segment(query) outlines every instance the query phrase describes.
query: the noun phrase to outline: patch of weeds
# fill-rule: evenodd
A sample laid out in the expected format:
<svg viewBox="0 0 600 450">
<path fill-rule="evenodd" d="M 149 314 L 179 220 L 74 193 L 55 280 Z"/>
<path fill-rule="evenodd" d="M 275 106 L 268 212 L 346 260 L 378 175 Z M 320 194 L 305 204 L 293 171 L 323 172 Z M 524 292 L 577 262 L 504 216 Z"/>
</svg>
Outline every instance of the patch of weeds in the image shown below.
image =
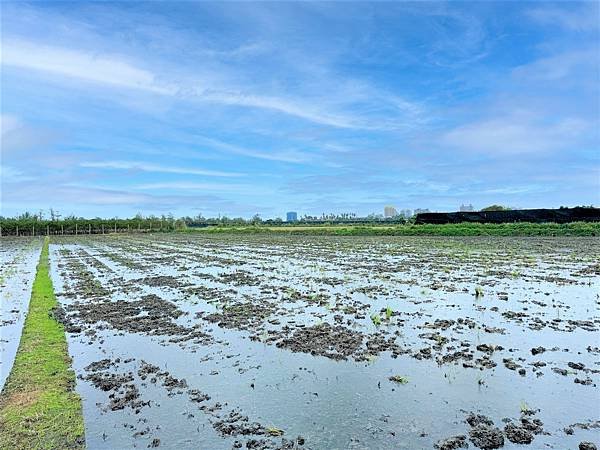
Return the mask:
<svg viewBox="0 0 600 450">
<path fill-rule="evenodd" d="M 278 428 L 273 426 L 271 426 L 266 428 L 266 432 L 271 436 L 281 436 L 284 434 L 284 430 Z"/>
<path fill-rule="evenodd" d="M 401 384 L 406 384 L 409 382 L 408 378 L 403 376 L 398 375 L 394 375 L 389 377 L 389 380 L 396 383 Z"/>
</svg>

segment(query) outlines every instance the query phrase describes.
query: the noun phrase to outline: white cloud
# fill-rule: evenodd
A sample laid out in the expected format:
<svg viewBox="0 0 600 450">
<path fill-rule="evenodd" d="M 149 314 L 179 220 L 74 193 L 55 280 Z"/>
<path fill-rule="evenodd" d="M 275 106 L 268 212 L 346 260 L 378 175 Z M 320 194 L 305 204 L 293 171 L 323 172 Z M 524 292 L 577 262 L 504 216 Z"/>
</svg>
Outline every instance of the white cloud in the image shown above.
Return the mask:
<svg viewBox="0 0 600 450">
<path fill-rule="evenodd" d="M 22 127 L 22 123 L 16 116 L 7 114 L 0 114 L 0 136 L 3 136 L 8 133 L 20 127 Z"/>
<path fill-rule="evenodd" d="M 54 142 L 59 138 L 58 133 L 49 129 L 33 127 L 22 121 L 19 117 L 8 114 L 2 114 L 0 117 L 0 155 L 5 156 L 12 152 L 31 150 L 35 148 L 42 148 Z"/>
<path fill-rule="evenodd" d="M 460 126 L 444 134 L 441 139 L 441 143 L 454 148 L 478 153 L 499 154 L 512 154 L 551 151 L 566 148 L 578 139 L 584 131 L 590 128 L 590 124 L 580 119 L 572 118 L 564 118 L 552 123 L 543 123 L 536 121 L 527 114 L 521 113 L 510 116 L 476 122 Z"/>
<path fill-rule="evenodd" d="M 542 7 L 529 10 L 526 14 L 533 20 L 545 25 L 558 25 L 569 30 L 578 31 L 597 30 L 599 27 L 599 14 L 597 2 L 588 2 L 574 3 L 569 4 L 569 8 L 547 7 Z"/>
<path fill-rule="evenodd" d="M 166 166 L 158 164 L 130 161 L 102 161 L 98 162 L 84 162 L 80 163 L 80 167 L 119 170 L 124 170 L 150 172 L 198 175 L 205 176 L 228 177 L 234 177 L 243 176 L 244 174 L 238 173 L 192 168 Z"/>
<path fill-rule="evenodd" d="M 157 83 L 155 75 L 148 71 L 137 67 L 115 56 L 103 55 L 57 47 L 21 40 L 3 40 L 0 58 L 2 64 L 27 69 L 48 72 L 74 78 L 127 88 L 139 89 L 160 94 L 174 94 L 175 90 L 171 87 Z"/>
<path fill-rule="evenodd" d="M 564 79 L 570 76 L 578 69 L 585 68 L 590 69 L 597 78 L 598 62 L 598 53 L 597 49 L 590 49 L 588 50 L 580 50 L 562 53 L 544 58 L 541 58 L 531 63 L 517 67 L 513 71 L 513 75 L 519 78 L 535 81 L 541 80 L 550 81 L 555 81 Z M 577 72 L 581 73 L 581 69 Z"/>
</svg>

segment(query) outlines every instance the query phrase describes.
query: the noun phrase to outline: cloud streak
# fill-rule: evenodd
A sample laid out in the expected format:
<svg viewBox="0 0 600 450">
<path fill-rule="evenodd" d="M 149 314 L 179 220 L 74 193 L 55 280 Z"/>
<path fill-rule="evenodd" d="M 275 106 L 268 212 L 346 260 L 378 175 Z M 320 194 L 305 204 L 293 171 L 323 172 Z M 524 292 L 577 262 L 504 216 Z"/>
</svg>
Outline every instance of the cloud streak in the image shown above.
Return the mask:
<svg viewBox="0 0 600 450">
<path fill-rule="evenodd" d="M 246 175 L 241 173 L 211 170 L 195 168 L 176 167 L 158 164 L 130 161 L 99 161 L 97 162 L 85 162 L 79 163 L 80 167 L 88 168 L 114 170 L 138 171 L 145 172 L 164 173 L 190 175 L 194 175 L 218 177 L 238 177 Z"/>
<path fill-rule="evenodd" d="M 0 58 L 2 65 L 17 67 L 24 69 L 47 72 L 68 77 L 125 88 L 137 89 L 165 95 L 172 95 L 176 92 L 173 88 L 157 83 L 155 75 L 148 71 L 140 68 L 118 57 L 106 55 L 98 55 L 88 52 L 40 44 L 35 42 L 20 40 L 9 39 L 3 40 Z"/>
</svg>

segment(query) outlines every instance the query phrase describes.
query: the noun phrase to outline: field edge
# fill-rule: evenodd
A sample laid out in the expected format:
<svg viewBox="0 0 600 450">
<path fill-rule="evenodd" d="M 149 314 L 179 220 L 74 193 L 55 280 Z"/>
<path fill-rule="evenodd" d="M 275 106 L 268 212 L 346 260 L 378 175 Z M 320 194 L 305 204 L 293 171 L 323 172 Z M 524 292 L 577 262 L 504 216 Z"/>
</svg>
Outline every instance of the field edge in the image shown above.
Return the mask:
<svg viewBox="0 0 600 450">
<path fill-rule="evenodd" d="M 71 367 L 64 327 L 53 316 L 53 308 L 58 305 L 54 292 L 49 272 L 49 241 L 47 237 L 43 245 L 32 289 L 30 302 L 13 368 L 0 395 L 0 448 L 73 449 L 85 449 L 84 426 L 80 396 L 75 391 L 75 375 Z"/>
<path fill-rule="evenodd" d="M 323 225 L 293 224 L 276 226 L 264 224 L 252 226 L 220 225 L 201 228 L 187 228 L 178 232 L 217 233 L 242 233 L 246 234 L 261 233 L 310 235 L 359 236 L 442 236 L 446 237 L 455 236 L 494 236 L 525 237 L 544 236 L 589 237 L 600 236 L 600 222 L 575 222 L 562 224 L 552 223 L 534 223 L 523 222 L 517 223 L 493 224 L 489 223 L 419 224 L 388 225 L 384 224 L 362 225 Z"/>
</svg>

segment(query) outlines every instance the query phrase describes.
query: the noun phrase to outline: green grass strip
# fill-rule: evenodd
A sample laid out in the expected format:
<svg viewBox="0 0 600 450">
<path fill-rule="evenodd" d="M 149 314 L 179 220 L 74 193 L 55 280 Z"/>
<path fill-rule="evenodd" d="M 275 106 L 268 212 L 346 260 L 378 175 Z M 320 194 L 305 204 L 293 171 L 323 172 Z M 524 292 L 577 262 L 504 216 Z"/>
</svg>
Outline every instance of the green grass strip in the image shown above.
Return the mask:
<svg viewBox="0 0 600 450">
<path fill-rule="evenodd" d="M 74 390 L 76 377 L 70 367 L 71 360 L 68 354 L 66 338 L 63 326 L 54 319 L 51 313 L 52 309 L 57 303 L 49 273 L 48 238 L 43 246 L 32 291 L 28 314 L 25 321 L 20 343 L 13 368 L 0 396 L 0 449 L 77 449 L 85 447 L 83 418 L 80 397 Z"/>
<path fill-rule="evenodd" d="M 248 234 L 269 233 L 311 235 L 362 236 L 378 236 L 382 235 L 399 236 L 536 236 L 600 236 L 600 222 L 578 222 L 561 224 L 551 223 L 522 223 L 488 224 L 475 223 L 404 225 L 309 225 L 302 224 L 298 225 L 272 226 L 268 225 L 248 226 L 215 226 L 204 228 L 188 228 L 184 232 L 213 233 L 239 233 Z"/>
</svg>

